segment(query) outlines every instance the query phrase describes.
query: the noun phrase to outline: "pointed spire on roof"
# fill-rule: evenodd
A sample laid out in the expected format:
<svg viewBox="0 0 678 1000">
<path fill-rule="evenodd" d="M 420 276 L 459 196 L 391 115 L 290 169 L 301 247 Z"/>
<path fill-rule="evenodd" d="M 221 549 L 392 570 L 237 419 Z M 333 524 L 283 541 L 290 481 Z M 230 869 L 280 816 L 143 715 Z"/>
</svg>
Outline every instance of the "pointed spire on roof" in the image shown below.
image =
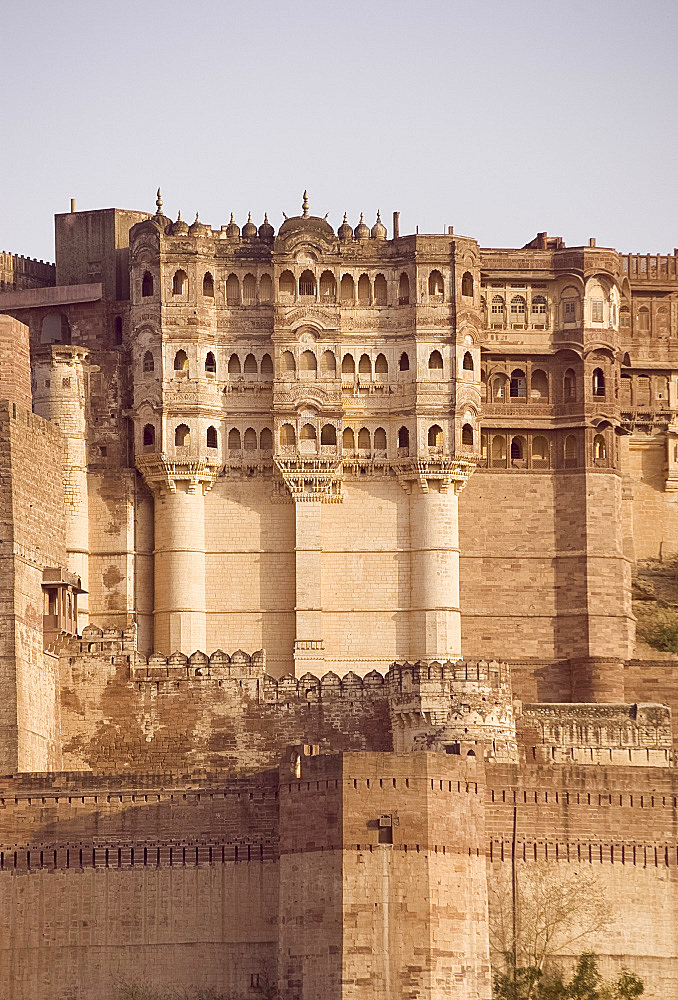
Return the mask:
<svg viewBox="0 0 678 1000">
<path fill-rule="evenodd" d="M 303 217 L 308 217 L 309 213 L 308 195 L 306 189 L 303 194 L 302 209 L 302 213 Z"/>
<path fill-rule="evenodd" d="M 156 205 L 156 215 L 163 215 L 162 208 L 163 203 L 160 186 L 157 190 Z"/>
</svg>

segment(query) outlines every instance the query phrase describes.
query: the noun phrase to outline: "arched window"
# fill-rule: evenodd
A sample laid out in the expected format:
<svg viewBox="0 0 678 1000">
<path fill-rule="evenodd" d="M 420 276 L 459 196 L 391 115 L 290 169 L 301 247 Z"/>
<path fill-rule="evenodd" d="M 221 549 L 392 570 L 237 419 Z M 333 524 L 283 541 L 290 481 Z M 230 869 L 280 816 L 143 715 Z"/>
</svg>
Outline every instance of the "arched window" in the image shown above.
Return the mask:
<svg viewBox="0 0 678 1000">
<path fill-rule="evenodd" d="M 473 428 L 471 424 L 465 423 L 462 428 L 462 446 L 472 447 L 474 443 L 474 433 Z"/>
<path fill-rule="evenodd" d="M 512 296 L 510 307 L 511 317 L 511 324 L 515 327 L 524 327 L 526 323 L 526 300 L 524 296 L 520 295 Z"/>
<path fill-rule="evenodd" d="M 235 428 L 230 428 L 228 436 L 228 448 L 229 452 L 240 451 L 241 449 L 241 437 L 239 429 Z"/>
<path fill-rule="evenodd" d="M 363 353 L 359 360 L 358 372 L 362 375 L 371 377 L 372 371 L 372 367 L 370 358 L 367 354 Z"/>
<path fill-rule="evenodd" d="M 271 276 L 266 273 L 260 277 L 259 288 L 259 297 L 261 303 L 270 303 L 273 299 L 273 289 Z"/>
<path fill-rule="evenodd" d="M 296 368 L 294 356 L 291 351 L 285 351 L 281 353 L 280 363 L 281 373 L 294 374 L 296 370 Z"/>
<path fill-rule="evenodd" d="M 59 343 L 66 344 L 71 344 L 71 331 L 69 322 L 67 316 L 63 313 L 49 313 L 43 317 L 41 328 L 41 336 L 40 340 L 41 344 Z"/>
<path fill-rule="evenodd" d="M 342 440 L 342 446 L 343 450 L 352 452 L 355 448 L 355 442 L 353 428 L 348 427 L 343 429 Z"/>
<path fill-rule="evenodd" d="M 537 295 L 532 298 L 531 308 L 532 322 L 535 326 L 543 326 L 546 324 L 547 304 L 545 296 L 541 295 Z"/>
<path fill-rule="evenodd" d="M 174 360 L 174 371 L 188 371 L 189 365 L 188 356 L 184 350 L 180 350 L 176 352 Z"/>
<path fill-rule="evenodd" d="M 151 424 L 146 424 L 143 429 L 143 446 L 145 450 L 152 450 L 155 443 L 155 427 Z"/>
<path fill-rule="evenodd" d="M 651 396 L 650 379 L 648 375 L 640 374 L 637 378 L 637 394 L 636 403 L 640 406 L 649 406 L 651 402 Z"/>
<path fill-rule="evenodd" d="M 273 446 L 272 436 L 272 432 L 269 428 L 265 428 L 261 431 L 260 438 L 260 449 L 263 451 L 271 451 Z"/>
<path fill-rule="evenodd" d="M 649 331 L 650 327 L 650 316 L 649 309 L 643 305 L 638 311 L 638 329 L 642 331 Z"/>
<path fill-rule="evenodd" d="M 511 373 L 509 394 L 511 398 L 526 399 L 527 394 L 527 390 L 525 372 L 520 369 L 514 369 Z"/>
<path fill-rule="evenodd" d="M 342 375 L 355 375 L 355 363 L 354 359 L 352 355 L 348 353 L 344 355 L 342 362 Z"/>
<path fill-rule="evenodd" d="M 189 427 L 185 424 L 179 424 L 175 430 L 175 447 L 188 447 L 190 444 L 190 432 Z"/>
<path fill-rule="evenodd" d="M 333 273 L 331 271 L 327 270 L 321 274 L 320 283 L 320 297 L 322 301 L 329 302 L 336 302 L 336 280 Z"/>
<path fill-rule="evenodd" d="M 474 293 L 474 286 L 472 272 L 466 271 L 462 276 L 462 281 L 461 286 L 462 296 L 468 297 L 472 297 Z"/>
<path fill-rule="evenodd" d="M 442 372 L 443 368 L 443 361 L 441 353 L 437 350 L 434 350 L 430 355 L 428 361 L 428 367 L 430 371 Z"/>
<path fill-rule="evenodd" d="M 279 280 L 279 293 L 281 297 L 287 299 L 294 298 L 296 285 L 293 273 L 289 270 L 286 270 L 281 273 Z"/>
<path fill-rule="evenodd" d="M 491 380 L 491 393 L 493 402 L 505 402 L 507 395 L 508 378 L 504 373 L 500 373 Z"/>
<path fill-rule="evenodd" d="M 206 444 L 207 448 L 212 449 L 216 449 L 218 446 L 218 440 L 217 431 L 214 426 L 208 426 L 206 433 Z"/>
<path fill-rule="evenodd" d="M 595 368 L 592 374 L 592 392 L 595 397 L 605 397 L 605 377 L 602 368 Z"/>
<path fill-rule="evenodd" d="M 255 277 L 252 273 L 248 273 L 244 276 L 243 283 L 243 304 L 248 306 L 256 304 L 256 281 Z"/>
<path fill-rule="evenodd" d="M 538 369 L 532 372 L 531 381 L 531 399 L 536 400 L 548 400 L 549 395 L 548 378 L 546 374 L 543 370 Z"/>
<path fill-rule="evenodd" d="M 603 323 L 604 315 L 604 304 L 603 299 L 599 297 L 591 298 L 591 323 Z"/>
<path fill-rule="evenodd" d="M 492 299 L 491 310 L 491 325 L 494 327 L 500 327 L 504 325 L 505 309 L 505 303 L 504 298 L 500 295 L 494 295 Z"/>
<path fill-rule="evenodd" d="M 600 434 L 596 434 L 593 441 L 594 460 L 599 461 L 606 459 L 606 447 L 605 438 Z"/>
<path fill-rule="evenodd" d="M 491 458 L 492 466 L 495 467 L 501 467 L 506 465 L 506 441 L 504 437 L 505 436 L 495 435 L 492 440 Z"/>
<path fill-rule="evenodd" d="M 364 306 L 370 305 L 371 299 L 371 289 L 370 280 L 367 274 L 362 274 L 358 281 L 358 304 Z"/>
<path fill-rule="evenodd" d="M 383 306 L 387 305 L 387 283 L 384 274 L 377 274 L 374 280 L 374 304 L 378 306 Z"/>
<path fill-rule="evenodd" d="M 408 354 L 404 351 L 400 356 L 398 366 L 400 372 L 409 371 L 410 367 Z"/>
<path fill-rule="evenodd" d="M 150 373 L 154 372 L 154 359 L 153 355 L 151 351 L 146 351 L 143 357 L 142 367 L 143 373 Z"/>
<path fill-rule="evenodd" d="M 384 428 L 378 427 L 374 433 L 374 450 L 378 453 L 385 453 L 387 449 L 387 443 L 386 432 Z"/>
<path fill-rule="evenodd" d="M 228 368 L 228 375 L 241 375 L 241 366 L 239 356 L 234 353 L 229 357 Z"/>
<path fill-rule="evenodd" d="M 142 297 L 149 297 L 153 296 L 154 290 L 154 283 L 152 274 L 148 271 L 145 271 L 142 280 Z"/>
<path fill-rule="evenodd" d="M 443 448 L 443 433 L 442 429 L 439 425 L 435 424 L 428 428 L 427 443 L 429 448 Z"/>
<path fill-rule="evenodd" d="M 561 298 L 562 308 L 562 318 L 563 324 L 572 324 L 577 322 L 578 318 L 578 308 L 579 296 L 577 290 L 571 286 L 564 290 Z"/>
<path fill-rule="evenodd" d="M 336 359 L 334 353 L 327 349 L 321 356 L 320 367 L 321 374 L 332 377 L 336 375 Z"/>
<path fill-rule="evenodd" d="M 253 353 L 248 353 L 246 356 L 243 367 L 243 373 L 256 376 L 258 373 L 258 368 L 256 359 Z"/>
<path fill-rule="evenodd" d="M 187 294 L 188 290 L 188 277 L 186 273 L 183 269 L 179 269 L 174 273 L 172 288 L 172 294 L 176 296 L 183 296 Z"/>
<path fill-rule="evenodd" d="M 215 356 L 213 352 L 209 351 L 206 355 L 205 362 L 205 369 L 206 373 L 211 374 L 216 374 L 217 368 Z"/>
<path fill-rule="evenodd" d="M 365 451 L 369 452 L 371 449 L 371 444 L 370 433 L 368 429 L 364 427 L 359 429 L 358 438 L 358 451 Z"/>
<path fill-rule="evenodd" d="M 303 443 L 305 442 L 310 443 L 315 446 L 317 439 L 317 435 L 315 427 L 311 423 L 307 423 L 302 426 L 300 433 L 300 442 Z"/>
<path fill-rule="evenodd" d="M 410 301 L 410 284 L 408 275 L 404 272 L 400 276 L 399 282 L 398 299 L 399 305 L 407 305 Z"/>
<path fill-rule="evenodd" d="M 314 351 L 306 350 L 301 354 L 299 364 L 299 369 L 301 377 L 315 377 L 317 373 L 317 361 Z"/>
<path fill-rule="evenodd" d="M 296 442 L 296 436 L 294 428 L 290 423 L 283 423 L 280 429 L 280 443 L 282 447 L 293 447 Z"/>
<path fill-rule="evenodd" d="M 444 300 L 444 286 L 443 277 L 440 271 L 434 269 L 430 274 L 428 280 L 428 291 L 429 297 L 439 302 Z"/>
<path fill-rule="evenodd" d="M 577 452 L 576 440 L 575 436 L 570 434 L 565 438 L 564 455 L 565 465 L 572 465 L 576 464 Z"/>
<path fill-rule="evenodd" d="M 398 449 L 409 449 L 409 431 L 407 427 L 401 426 L 398 431 L 397 445 Z"/>
<path fill-rule="evenodd" d="M 514 436 L 511 441 L 510 457 L 512 462 L 524 460 L 525 455 L 525 438 L 518 436 Z"/>
<path fill-rule="evenodd" d="M 355 287 L 353 277 L 349 274 L 344 274 L 341 279 L 340 290 L 341 303 L 344 305 L 353 305 L 355 300 Z"/>
<path fill-rule="evenodd" d="M 334 425 L 330 424 L 324 424 L 321 430 L 321 445 L 330 446 L 336 446 L 336 429 Z"/>
<path fill-rule="evenodd" d="M 532 439 L 532 461 L 535 466 L 542 466 L 548 464 L 549 451 L 548 450 L 548 441 L 544 436 L 538 435 Z"/>
<path fill-rule="evenodd" d="M 244 451 L 257 451 L 257 434 L 253 428 L 250 427 L 245 430 L 243 441 Z"/>
<path fill-rule="evenodd" d="M 121 316 L 116 316 L 114 323 L 114 342 L 116 346 L 122 345 L 123 329 L 123 322 Z"/>
<path fill-rule="evenodd" d="M 631 325 L 630 318 L 630 308 L 626 305 L 622 305 L 620 309 L 620 327 L 628 329 Z"/>
<path fill-rule="evenodd" d="M 214 296 L 214 282 L 212 274 L 209 271 L 204 274 L 203 281 L 203 296 L 213 298 Z"/>
<path fill-rule="evenodd" d="M 262 358 L 261 362 L 260 371 L 262 376 L 273 376 L 273 365 L 272 360 L 270 354 L 265 353 Z"/>
<path fill-rule="evenodd" d="M 669 336 L 670 330 L 670 325 L 669 312 L 666 306 L 658 306 L 656 313 L 656 323 L 655 327 L 656 331 L 659 336 Z"/>
<path fill-rule="evenodd" d="M 240 283 L 238 277 L 232 272 L 228 277 L 226 283 L 226 301 L 229 306 L 236 306 L 240 305 Z"/>
<path fill-rule="evenodd" d="M 301 274 L 299 280 L 299 296 L 315 297 L 316 289 L 316 284 L 315 277 L 312 271 L 306 268 Z"/>
<path fill-rule="evenodd" d="M 388 363 L 386 358 L 383 353 L 379 353 L 376 359 L 375 364 L 375 374 L 381 377 L 388 377 Z"/>
<path fill-rule="evenodd" d="M 467 351 L 464 355 L 462 367 L 464 371 L 467 371 L 473 373 L 474 371 L 474 365 L 473 358 L 471 353 Z"/>
<path fill-rule="evenodd" d="M 569 368 L 565 372 L 563 380 L 564 397 L 566 401 L 572 401 L 576 399 L 576 377 L 573 369 Z"/>
</svg>

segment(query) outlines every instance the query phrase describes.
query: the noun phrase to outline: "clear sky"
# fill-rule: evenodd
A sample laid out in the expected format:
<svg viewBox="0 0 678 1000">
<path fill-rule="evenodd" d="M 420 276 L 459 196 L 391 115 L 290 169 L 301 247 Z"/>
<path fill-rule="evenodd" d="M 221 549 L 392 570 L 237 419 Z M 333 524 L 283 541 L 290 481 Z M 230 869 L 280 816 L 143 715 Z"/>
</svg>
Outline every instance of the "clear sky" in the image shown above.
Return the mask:
<svg viewBox="0 0 678 1000">
<path fill-rule="evenodd" d="M 488 246 L 520 246 L 543 229 L 577 246 L 590 238 L 623 251 L 670 252 L 678 245 L 678 3 L 674 0 L 540 0 L 447 0 L 345 0 L 329 4 L 321 0 L 162 0 L 67 0 L 4 4 L 0 18 L 2 196 L 0 203 L 0 248 L 53 260 L 53 213 L 67 211 L 72 195 L 81 209 L 109 207 L 153 210 L 157 185 L 162 185 L 165 214 L 199 217 L 217 229 L 233 213 L 242 226 L 250 209 L 257 224 L 266 210 L 273 225 L 299 211 L 303 188 L 308 187 L 311 211 L 338 226 L 345 210 L 354 226 L 362 210 L 371 226 L 378 208 L 390 231 L 392 211 L 401 211 L 401 232 L 441 232 L 448 224 Z"/>
</svg>

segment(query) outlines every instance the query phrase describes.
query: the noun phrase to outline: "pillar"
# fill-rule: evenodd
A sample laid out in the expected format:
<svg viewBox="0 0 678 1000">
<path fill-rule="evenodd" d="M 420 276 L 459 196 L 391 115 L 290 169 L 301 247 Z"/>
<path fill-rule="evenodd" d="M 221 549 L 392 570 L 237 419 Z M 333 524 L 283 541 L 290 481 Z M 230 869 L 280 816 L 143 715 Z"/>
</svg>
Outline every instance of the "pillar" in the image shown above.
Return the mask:
<svg viewBox="0 0 678 1000">
<path fill-rule="evenodd" d="M 295 647 L 294 651 L 295 675 L 299 676 L 308 671 L 320 676 L 324 671 L 324 660 L 322 630 L 322 550 L 321 546 L 322 504 L 320 499 L 307 500 L 303 497 L 295 500 L 295 585 L 296 589 L 295 604 Z"/>
<path fill-rule="evenodd" d="M 459 591 L 459 556 L 458 497 L 454 486 L 442 480 L 422 480 L 412 483 L 410 495 L 410 544 L 411 598 L 410 659 L 441 660 L 461 658 L 461 625 Z"/>
<path fill-rule="evenodd" d="M 87 354 L 85 348 L 67 345 L 52 345 L 39 348 L 35 353 L 36 390 L 34 396 L 34 411 L 59 426 L 65 438 L 64 484 L 65 530 L 67 569 L 80 577 L 82 588 L 78 603 L 78 630 L 80 634 L 89 621 L 88 595 L 89 545 L 89 516 L 87 470 L 85 391 L 85 365 Z"/>
<path fill-rule="evenodd" d="M 205 521 L 205 496 L 216 479 L 217 470 L 202 460 L 179 463 L 170 462 L 158 454 L 139 456 L 137 463 L 154 495 L 154 650 L 168 655 L 176 651 L 189 655 L 197 650 L 207 652 Z"/>
</svg>

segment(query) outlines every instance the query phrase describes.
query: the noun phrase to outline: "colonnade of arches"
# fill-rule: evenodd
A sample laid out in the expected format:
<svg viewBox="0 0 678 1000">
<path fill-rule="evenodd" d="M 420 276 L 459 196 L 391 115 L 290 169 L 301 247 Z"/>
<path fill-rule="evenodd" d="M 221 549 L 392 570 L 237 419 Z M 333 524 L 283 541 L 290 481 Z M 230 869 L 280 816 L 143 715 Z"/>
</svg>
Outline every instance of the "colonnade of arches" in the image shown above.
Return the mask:
<svg viewBox="0 0 678 1000">
<path fill-rule="evenodd" d="M 571 433 L 555 438 L 542 434 L 529 432 L 525 433 L 498 432 L 488 431 L 483 437 L 483 451 L 488 467 L 496 469 L 513 467 L 541 469 L 561 467 L 568 468 L 578 467 L 584 464 L 586 459 L 584 440 Z M 590 450 L 589 458 L 594 464 L 609 466 L 609 450 L 606 435 L 602 431 L 594 434 L 590 441 Z"/>
</svg>

